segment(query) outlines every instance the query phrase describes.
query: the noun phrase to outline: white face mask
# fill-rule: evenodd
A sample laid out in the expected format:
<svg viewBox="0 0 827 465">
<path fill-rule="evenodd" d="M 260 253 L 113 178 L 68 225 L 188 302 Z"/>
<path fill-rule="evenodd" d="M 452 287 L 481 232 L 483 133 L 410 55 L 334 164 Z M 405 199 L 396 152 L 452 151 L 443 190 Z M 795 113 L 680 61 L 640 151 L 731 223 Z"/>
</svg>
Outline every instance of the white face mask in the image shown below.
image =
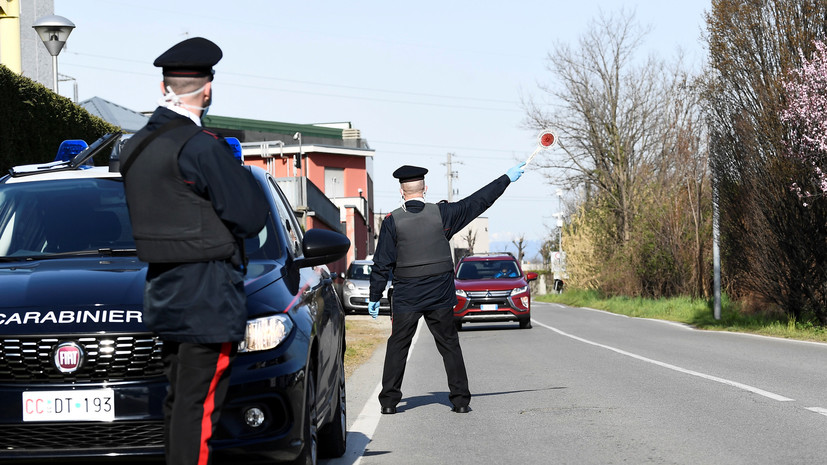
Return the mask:
<svg viewBox="0 0 827 465">
<path fill-rule="evenodd" d="M 212 96 L 205 107 L 202 107 L 181 103 L 181 97 L 186 97 L 196 95 L 204 91 L 207 84 L 191 92 L 179 95 L 174 92 L 170 86 L 167 86 L 167 93 L 158 100 L 158 105 L 166 107 L 177 106 L 184 107 L 190 109 L 202 110 L 202 118 L 206 115 L 212 102 Z"/>
</svg>

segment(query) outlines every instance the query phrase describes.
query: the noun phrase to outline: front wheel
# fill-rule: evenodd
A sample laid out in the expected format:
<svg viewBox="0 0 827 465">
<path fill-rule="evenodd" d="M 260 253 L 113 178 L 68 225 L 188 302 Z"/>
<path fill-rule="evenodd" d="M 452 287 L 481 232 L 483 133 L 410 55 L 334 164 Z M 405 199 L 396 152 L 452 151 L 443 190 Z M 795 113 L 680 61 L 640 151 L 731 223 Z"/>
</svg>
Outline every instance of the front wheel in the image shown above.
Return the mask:
<svg viewBox="0 0 827 465">
<path fill-rule="evenodd" d="M 530 318 L 524 318 L 526 319 L 521 319 L 519 322 L 520 329 L 528 329 L 532 328 L 532 326 Z"/>
</svg>

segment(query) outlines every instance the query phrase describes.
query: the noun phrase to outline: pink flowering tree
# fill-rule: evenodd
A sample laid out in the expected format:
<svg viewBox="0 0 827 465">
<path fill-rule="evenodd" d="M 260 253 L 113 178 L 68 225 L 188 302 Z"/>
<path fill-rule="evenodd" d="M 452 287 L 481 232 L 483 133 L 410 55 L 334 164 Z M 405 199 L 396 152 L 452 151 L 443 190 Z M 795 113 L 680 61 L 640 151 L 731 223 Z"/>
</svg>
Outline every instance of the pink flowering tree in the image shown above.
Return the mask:
<svg viewBox="0 0 827 465">
<path fill-rule="evenodd" d="M 827 45 L 820 41 L 814 41 L 815 50 L 811 59 L 801 56 L 802 67 L 790 70 L 783 84 L 787 98 L 787 106 L 782 110 L 780 118 L 792 131 L 786 145 L 788 150 L 787 155 L 800 160 L 810 168 L 811 179 L 793 183 L 790 188 L 802 201 L 805 207 L 815 199 L 813 198 L 827 195 L 827 175 L 824 168 L 827 163 Z"/>
</svg>

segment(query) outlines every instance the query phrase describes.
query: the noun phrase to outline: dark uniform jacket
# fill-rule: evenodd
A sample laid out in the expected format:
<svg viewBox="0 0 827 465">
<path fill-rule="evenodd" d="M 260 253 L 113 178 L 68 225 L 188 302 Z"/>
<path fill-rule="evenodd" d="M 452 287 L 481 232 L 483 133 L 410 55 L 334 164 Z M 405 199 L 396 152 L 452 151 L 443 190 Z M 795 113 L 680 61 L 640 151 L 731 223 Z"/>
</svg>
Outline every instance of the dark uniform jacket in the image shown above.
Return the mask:
<svg viewBox="0 0 827 465">
<path fill-rule="evenodd" d="M 403 278 L 393 275 L 393 285 L 392 312 L 428 311 L 453 307 L 457 303 L 453 269 L 448 272 L 423 277 Z M 508 176 L 503 175 L 471 195 L 457 202 L 436 204 L 440 211 L 445 237 L 449 239 L 486 210 L 502 195 L 510 183 Z M 397 258 L 397 236 L 396 225 L 392 215 L 388 215 L 382 222 L 370 280 L 370 301 L 379 301 L 390 272 L 395 270 Z M 404 203 L 409 212 L 417 213 L 423 210 L 425 204 L 415 200 Z"/>
<path fill-rule="evenodd" d="M 167 263 L 163 260 L 149 263 L 144 298 L 144 323 L 164 339 L 182 342 L 213 343 L 239 341 L 244 338 L 247 316 L 243 279 L 239 264 L 243 262 L 239 245 L 244 238 L 254 236 L 263 228 L 269 213 L 269 208 L 261 188 L 250 172 L 239 164 L 224 140 L 203 129 L 189 139 L 183 146 L 178 158 L 180 180 L 173 176 L 159 178 L 141 188 L 149 191 L 156 188 L 159 182 L 184 182 L 199 198 L 208 200 L 223 225 L 237 241 L 226 258 Z M 160 106 L 154 113 L 147 124 L 135 137 L 154 131 L 173 119 L 185 117 Z M 140 157 L 152 157 L 152 143 Z M 138 158 L 131 170 L 142 161 Z M 158 205 L 157 209 L 164 209 L 166 205 Z"/>
</svg>

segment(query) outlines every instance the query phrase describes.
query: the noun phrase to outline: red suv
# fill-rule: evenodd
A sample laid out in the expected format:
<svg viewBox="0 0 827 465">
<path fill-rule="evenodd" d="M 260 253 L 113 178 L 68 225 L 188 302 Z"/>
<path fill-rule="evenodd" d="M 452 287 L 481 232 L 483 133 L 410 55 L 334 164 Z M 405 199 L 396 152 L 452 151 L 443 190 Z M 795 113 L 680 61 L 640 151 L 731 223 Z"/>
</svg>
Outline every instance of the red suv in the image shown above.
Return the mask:
<svg viewBox="0 0 827 465">
<path fill-rule="evenodd" d="M 537 279 L 538 274 L 534 272 L 523 273 L 519 263 L 511 253 L 501 252 L 499 253 L 477 254 L 464 257 L 457 264 L 455 278 L 456 291 L 458 302 L 454 309 L 454 320 L 457 330 L 461 330 L 463 322 L 484 322 L 517 321 L 522 329 L 531 328 L 530 313 L 530 291 L 529 282 Z"/>
</svg>

